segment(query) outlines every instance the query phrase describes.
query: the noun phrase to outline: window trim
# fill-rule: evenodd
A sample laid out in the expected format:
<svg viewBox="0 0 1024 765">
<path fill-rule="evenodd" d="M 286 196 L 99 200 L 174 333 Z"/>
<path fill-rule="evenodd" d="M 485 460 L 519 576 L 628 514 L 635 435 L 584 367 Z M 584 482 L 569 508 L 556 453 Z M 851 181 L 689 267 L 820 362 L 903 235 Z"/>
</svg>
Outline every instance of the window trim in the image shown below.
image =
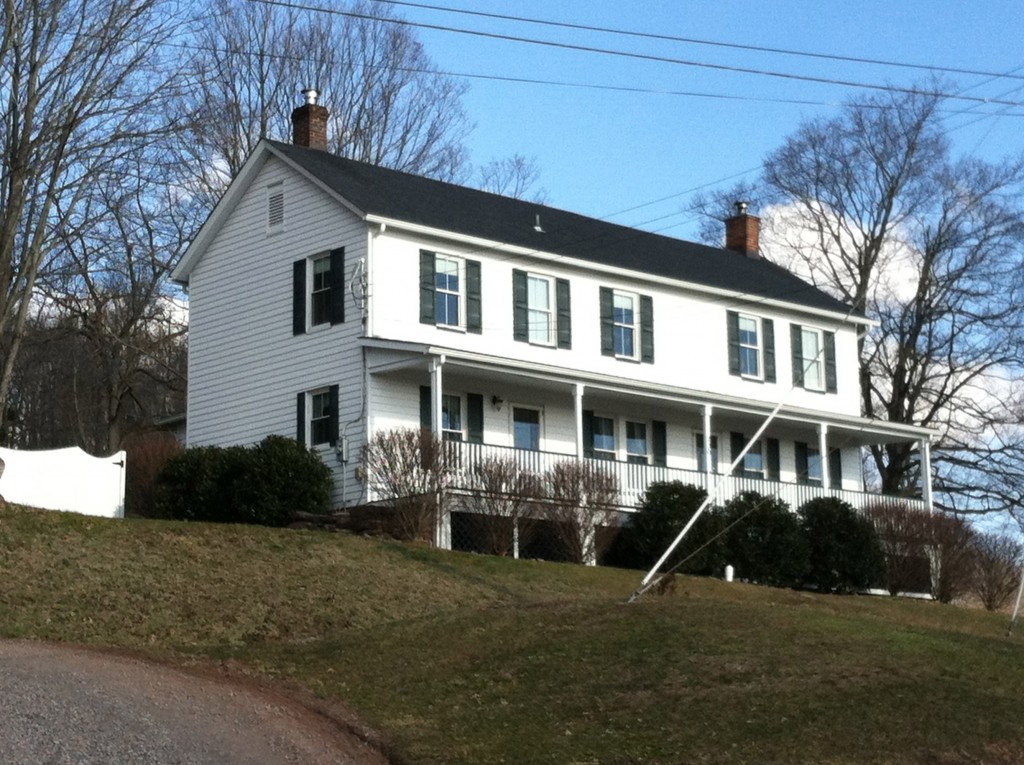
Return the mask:
<svg viewBox="0 0 1024 765">
<path fill-rule="evenodd" d="M 640 321 L 639 294 L 624 290 L 612 289 L 612 332 L 613 352 L 614 358 L 634 361 L 638 361 L 640 357 L 640 344 L 639 339 L 641 323 Z M 616 307 L 615 303 L 617 298 L 628 298 L 632 304 L 633 323 L 627 325 L 616 320 Z M 633 351 L 631 355 L 618 351 L 620 328 L 628 327 L 632 335 L 632 343 Z"/>
<path fill-rule="evenodd" d="M 434 253 L 434 323 L 436 327 L 449 330 L 466 331 L 466 273 L 465 258 L 441 253 Z M 458 281 L 458 289 L 454 291 L 438 287 L 437 283 L 438 265 L 442 260 L 454 263 L 456 267 L 456 277 Z M 455 323 L 442 322 L 437 311 L 439 294 L 455 296 L 457 302 L 456 309 L 457 315 Z"/>
<path fill-rule="evenodd" d="M 763 320 L 759 317 L 748 314 L 737 313 L 737 340 L 739 351 L 739 376 L 745 379 L 763 381 L 765 377 Z M 757 371 L 753 373 L 743 371 L 744 350 L 752 347 L 755 352 Z M 745 320 L 753 322 L 756 339 L 755 344 L 751 346 L 743 342 L 743 331 L 742 324 Z"/>
</svg>

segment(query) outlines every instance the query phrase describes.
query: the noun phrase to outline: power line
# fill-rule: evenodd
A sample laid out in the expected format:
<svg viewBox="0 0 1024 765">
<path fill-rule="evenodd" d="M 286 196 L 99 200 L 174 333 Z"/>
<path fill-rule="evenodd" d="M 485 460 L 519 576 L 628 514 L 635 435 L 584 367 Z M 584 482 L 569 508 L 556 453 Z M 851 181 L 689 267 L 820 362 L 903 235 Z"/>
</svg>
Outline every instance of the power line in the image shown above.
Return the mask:
<svg viewBox="0 0 1024 765">
<path fill-rule="evenodd" d="M 430 10 L 568 29 L 613 34 L 623 36 L 749 51 L 882 66 L 955 74 L 1024 80 L 1024 75 L 1004 74 L 977 70 L 840 55 L 708 40 L 573 23 L 454 8 L 402 0 L 376 0 L 391 5 Z"/>
<path fill-rule="evenodd" d="M 328 14 L 411 27 L 521 43 L 566 50 L 604 55 L 736 73 L 771 77 L 782 79 L 907 94 L 944 96 L 949 99 L 1004 106 L 1024 107 L 1024 102 L 993 99 L 890 85 L 882 85 L 808 75 L 800 75 L 775 71 L 697 61 L 589 46 L 473 30 L 386 17 L 307 5 L 281 0 L 249 0 L 249 2 Z"/>
</svg>

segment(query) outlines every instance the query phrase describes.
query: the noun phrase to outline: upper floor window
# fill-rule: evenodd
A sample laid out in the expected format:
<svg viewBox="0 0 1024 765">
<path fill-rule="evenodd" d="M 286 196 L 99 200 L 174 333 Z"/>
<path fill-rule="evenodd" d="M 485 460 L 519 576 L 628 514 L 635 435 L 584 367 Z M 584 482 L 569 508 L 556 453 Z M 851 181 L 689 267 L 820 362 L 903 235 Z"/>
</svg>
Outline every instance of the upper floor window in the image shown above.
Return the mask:
<svg viewBox="0 0 1024 765">
<path fill-rule="evenodd" d="M 453 328 L 462 328 L 470 332 L 481 333 L 482 326 L 480 289 L 481 285 L 480 262 L 421 250 L 420 257 L 420 323 Z"/>
<path fill-rule="evenodd" d="M 267 212 L 266 222 L 266 226 L 268 233 L 282 230 L 285 222 L 285 199 L 283 182 L 277 182 L 267 186 L 266 191 Z"/>
<path fill-rule="evenodd" d="M 293 264 L 293 334 L 303 334 L 314 326 L 325 324 L 335 325 L 344 321 L 344 248 L 338 248 L 328 253 L 297 260 Z"/>
<path fill-rule="evenodd" d="M 837 389 L 835 333 L 792 323 L 791 328 L 792 359 L 794 384 L 808 390 L 835 393 Z"/>
<path fill-rule="evenodd" d="M 730 374 L 751 379 L 776 382 L 774 339 L 774 326 L 772 320 L 729 311 L 727 317 L 729 368 Z"/>
<path fill-rule="evenodd" d="M 556 346 L 560 348 L 571 348 L 571 325 L 570 292 L 568 280 L 514 269 L 513 274 L 513 334 L 515 340 L 539 345 Z"/>
<path fill-rule="evenodd" d="M 311 316 L 311 324 L 316 325 L 330 322 L 330 302 L 332 281 L 331 276 L 331 260 L 329 256 L 322 256 L 312 261 Z"/>
<path fill-rule="evenodd" d="M 602 287 L 600 288 L 601 344 L 602 354 L 624 359 L 638 360 L 647 363 L 654 363 L 653 322 L 653 303 L 651 297 Z"/>
</svg>

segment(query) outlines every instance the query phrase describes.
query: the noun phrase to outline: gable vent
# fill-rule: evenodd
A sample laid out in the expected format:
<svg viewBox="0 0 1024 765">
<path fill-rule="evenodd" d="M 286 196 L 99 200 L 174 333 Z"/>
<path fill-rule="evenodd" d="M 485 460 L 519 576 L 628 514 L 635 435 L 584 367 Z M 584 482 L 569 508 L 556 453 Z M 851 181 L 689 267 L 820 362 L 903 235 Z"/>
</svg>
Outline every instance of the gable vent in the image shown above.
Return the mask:
<svg viewBox="0 0 1024 765">
<path fill-rule="evenodd" d="M 282 226 L 284 222 L 284 192 L 282 183 L 278 183 L 267 187 L 267 223 L 268 229 L 273 229 Z"/>
</svg>

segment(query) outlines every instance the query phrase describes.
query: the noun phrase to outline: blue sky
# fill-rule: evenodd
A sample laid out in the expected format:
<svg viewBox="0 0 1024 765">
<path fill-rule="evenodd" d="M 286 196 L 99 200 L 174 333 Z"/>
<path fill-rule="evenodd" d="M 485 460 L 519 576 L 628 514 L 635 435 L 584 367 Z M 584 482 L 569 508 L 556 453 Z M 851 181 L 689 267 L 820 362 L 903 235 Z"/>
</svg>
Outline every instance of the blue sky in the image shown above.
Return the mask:
<svg viewBox="0 0 1024 765">
<path fill-rule="evenodd" d="M 696 222 L 681 212 L 691 188 L 728 185 L 753 168 L 807 117 L 834 115 L 842 101 L 873 92 L 857 88 L 559 49 L 420 28 L 419 37 L 438 67 L 448 72 L 661 91 L 644 93 L 469 78 L 465 104 L 475 128 L 469 140 L 474 164 L 517 153 L 537 158 L 548 204 L 684 238 L 696 237 Z M 1013 75 L 1001 77 L 940 73 L 951 90 L 970 96 L 1022 103 L 1020 107 L 951 101 L 944 121 L 956 153 L 972 153 L 992 161 L 1024 149 L 1024 52 L 1019 39 L 1024 26 L 1024 4 L 1016 2 L 925 0 L 800 1 L 666 0 L 607 2 L 600 0 L 416 0 L 440 6 L 748 46 L 756 46 Z M 396 9 L 411 21 L 735 67 L 907 88 L 930 80 L 927 71 L 539 26 L 404 6 Z M 667 90 L 707 95 L 673 95 Z"/>
</svg>

